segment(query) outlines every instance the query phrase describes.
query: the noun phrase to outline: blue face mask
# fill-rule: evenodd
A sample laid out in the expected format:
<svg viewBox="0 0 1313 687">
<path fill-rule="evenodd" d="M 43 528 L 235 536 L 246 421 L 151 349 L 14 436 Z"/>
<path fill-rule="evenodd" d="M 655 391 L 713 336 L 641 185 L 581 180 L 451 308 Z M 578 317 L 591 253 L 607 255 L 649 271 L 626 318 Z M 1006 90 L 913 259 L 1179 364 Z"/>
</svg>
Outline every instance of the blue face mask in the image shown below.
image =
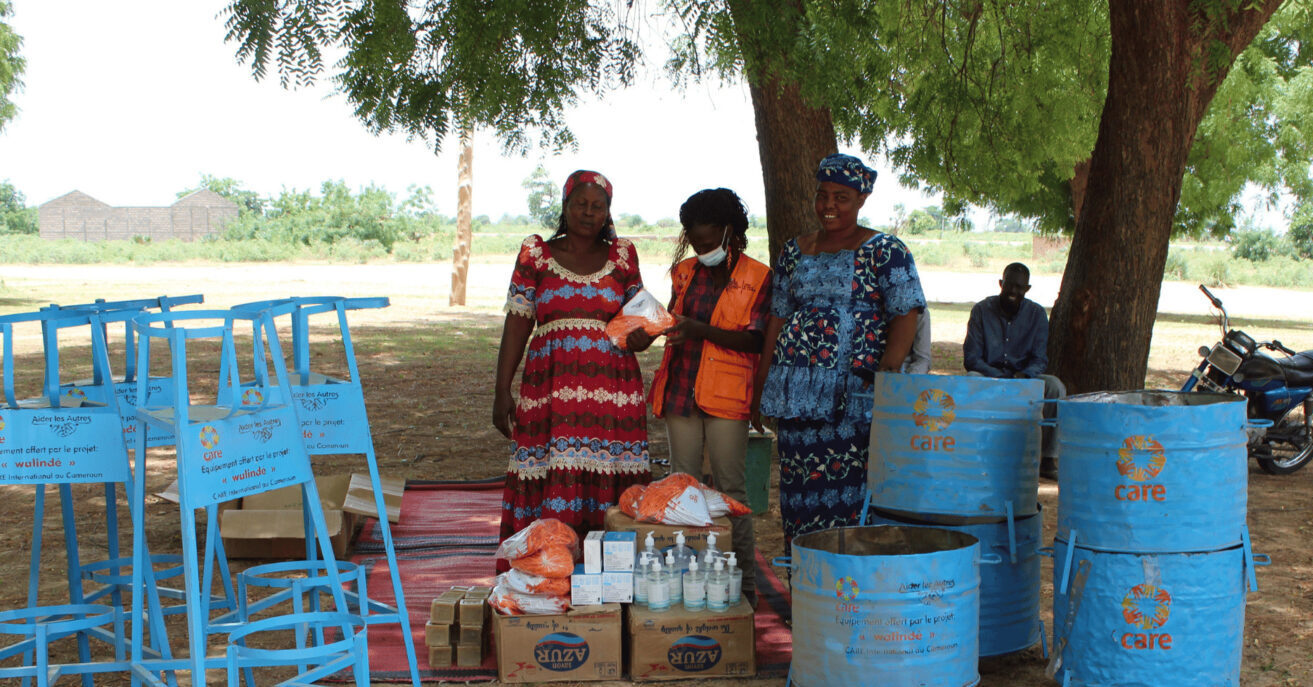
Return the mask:
<svg viewBox="0 0 1313 687">
<path fill-rule="evenodd" d="M 728 254 L 726 249 L 729 227 L 727 226 L 722 238 L 722 244 L 715 249 L 707 253 L 697 255 L 698 261 L 703 265 L 709 267 L 715 267 L 725 262 Z"/>
</svg>

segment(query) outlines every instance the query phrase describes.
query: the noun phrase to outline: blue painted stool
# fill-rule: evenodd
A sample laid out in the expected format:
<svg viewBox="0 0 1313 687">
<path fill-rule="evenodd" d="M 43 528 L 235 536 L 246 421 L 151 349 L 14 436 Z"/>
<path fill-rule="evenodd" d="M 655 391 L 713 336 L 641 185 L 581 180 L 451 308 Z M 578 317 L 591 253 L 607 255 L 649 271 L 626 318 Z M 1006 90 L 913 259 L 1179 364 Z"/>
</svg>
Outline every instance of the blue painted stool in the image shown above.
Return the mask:
<svg viewBox="0 0 1313 687">
<path fill-rule="evenodd" d="M 287 665 L 299 665 L 300 674 L 278 685 L 312 685 L 347 668 L 351 668 L 356 685 L 370 685 L 365 624 L 360 617 L 347 614 L 319 612 L 302 614 L 298 616 L 281 616 L 259 620 L 245 625 L 231 633 L 226 658 L 226 663 L 229 687 L 239 687 L 239 673 L 257 667 Z M 258 633 L 286 630 L 296 630 L 304 622 L 320 627 L 350 627 L 353 631 L 344 633 L 337 641 L 299 649 L 264 649 L 252 648 L 245 645 L 246 638 Z M 302 664 L 308 662 L 315 664 L 315 668 L 307 669 Z M 248 685 L 254 685 L 254 681 L 248 678 Z"/>
<path fill-rule="evenodd" d="M 234 310 L 268 313 L 273 318 L 290 317 L 293 360 L 291 396 L 296 405 L 306 450 L 310 455 L 364 454 L 375 499 L 375 508 L 389 568 L 395 608 L 367 598 L 362 588 L 354 601 L 369 625 L 398 623 L 403 627 L 402 636 L 412 684 L 419 687 L 420 681 L 412 633 L 392 537 L 356 359 L 347 320 L 346 311 L 389 307 L 388 298 L 301 297 L 258 302 L 236 306 Z M 316 315 L 335 316 L 349 378 L 344 379 L 313 371 L 310 367 L 310 317 Z M 271 384 L 256 345 L 255 379 L 245 385 L 243 396 L 254 402 L 263 396 L 282 398 Z M 369 613 L 360 605 L 364 598 Z M 313 550 L 307 554 L 313 560 Z"/>
<path fill-rule="evenodd" d="M 132 658 L 134 679 L 160 686 L 159 671 L 190 669 L 194 685 L 206 681 L 206 668 L 228 669 L 234 660 L 244 667 L 344 661 L 362 650 L 367 637 L 348 617 L 348 609 L 311 466 L 300 436 L 296 408 L 277 399 L 291 399 L 290 384 L 271 316 L 266 313 L 246 313 L 233 310 L 202 310 L 139 315 L 131 324 L 138 339 L 137 370 L 150 370 L 152 343 L 158 340 L 167 343 L 172 371 L 171 404 L 156 406 L 147 392 L 146 375 L 138 376 L 136 456 L 146 457 L 147 424 L 170 431 L 177 437 L 177 465 L 189 651 L 187 660 L 146 659 L 143 642 L 145 569 L 146 546 L 143 509 L 133 510 L 133 533 Z M 197 554 L 195 509 L 295 484 L 301 487 L 307 547 L 317 541 L 334 607 L 330 614 L 298 614 L 260 621 L 265 628 L 328 624 L 340 628 L 342 639 L 332 645 L 267 652 L 231 647 L 227 656 L 207 657 L 207 636 L 228 631 L 230 642 L 237 642 L 255 630 L 232 623 L 218 623 L 211 618 L 212 547 L 207 547 L 204 574 Z M 256 333 L 254 345 L 275 365 L 275 392 L 255 403 L 243 404 L 234 336 L 236 322 Z M 208 339 L 219 339 L 220 373 L 214 404 L 193 403 L 188 372 L 188 343 Z M 133 503 L 144 501 L 145 459 L 136 460 Z M 217 529 L 209 529 L 207 540 L 218 539 Z"/>
<path fill-rule="evenodd" d="M 115 595 L 113 605 L 89 604 L 83 589 L 72 483 L 105 483 L 108 515 L 114 515 L 114 484 L 130 481 L 129 463 L 117 410 L 105 381 L 111 378 L 102 326 L 94 313 L 45 311 L 0 317 L 0 336 L 2 340 L 4 405 L 0 410 L 0 484 L 35 486 L 27 608 L 0 614 L 0 633 L 24 638 L 0 651 L 0 658 L 23 654 L 23 666 L 0 669 L 0 677 L 22 677 L 24 685 L 34 677 L 40 685 L 63 674 L 81 674 L 83 684 L 90 687 L 92 674 L 128 670 L 121 598 Z M 59 485 L 70 604 L 44 607 L 38 605 L 46 485 Z M 15 389 L 14 324 L 40 324 L 45 366 L 41 397 L 19 401 Z M 73 327 L 85 327 L 90 332 L 92 375 L 103 383 L 89 388 L 90 393 L 61 393 L 59 332 Z M 49 665 L 48 642 L 71 636 L 77 639 L 79 660 L 77 664 Z M 93 638 L 107 643 L 114 648 L 114 661 L 91 661 L 90 642 Z M 116 518 L 107 517 L 108 547 L 112 556 L 117 556 L 118 540 Z M 151 575 L 145 593 L 153 593 L 155 576 Z"/>
</svg>

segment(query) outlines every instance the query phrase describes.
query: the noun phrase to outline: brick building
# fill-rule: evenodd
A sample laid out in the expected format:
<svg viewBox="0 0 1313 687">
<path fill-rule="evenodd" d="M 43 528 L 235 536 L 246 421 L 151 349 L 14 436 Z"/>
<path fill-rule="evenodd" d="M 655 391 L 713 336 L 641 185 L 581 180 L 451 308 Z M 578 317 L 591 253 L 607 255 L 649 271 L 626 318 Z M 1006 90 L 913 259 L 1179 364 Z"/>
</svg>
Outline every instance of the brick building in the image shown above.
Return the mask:
<svg viewBox="0 0 1313 687">
<path fill-rule="evenodd" d="M 112 207 L 84 193 L 75 190 L 38 206 L 39 236 L 46 239 L 72 238 L 87 241 L 120 240 L 142 237 L 154 240 L 178 239 L 188 241 L 219 232 L 239 214 L 237 205 L 210 190 L 201 190 L 188 194 L 168 207 Z"/>
</svg>

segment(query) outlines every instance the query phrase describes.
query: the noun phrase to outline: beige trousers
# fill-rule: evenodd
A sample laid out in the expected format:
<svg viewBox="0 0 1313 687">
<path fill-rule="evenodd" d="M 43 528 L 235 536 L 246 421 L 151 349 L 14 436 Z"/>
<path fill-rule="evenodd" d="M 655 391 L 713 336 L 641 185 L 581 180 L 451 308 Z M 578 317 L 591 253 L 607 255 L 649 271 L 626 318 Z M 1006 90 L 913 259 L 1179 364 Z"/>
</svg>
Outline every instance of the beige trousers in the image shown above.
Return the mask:
<svg viewBox="0 0 1313 687">
<path fill-rule="evenodd" d="M 700 413 L 696 416 L 669 416 L 665 418 L 671 457 L 671 470 L 692 475 L 701 480 L 703 476 L 703 447 L 708 455 L 715 488 L 746 505 L 747 501 L 745 475 L 748 422 L 714 417 Z M 732 542 L 716 542 L 719 549 L 735 551 L 738 567 L 743 570 L 743 591 L 755 591 L 755 544 L 752 514 L 732 518 Z"/>
</svg>

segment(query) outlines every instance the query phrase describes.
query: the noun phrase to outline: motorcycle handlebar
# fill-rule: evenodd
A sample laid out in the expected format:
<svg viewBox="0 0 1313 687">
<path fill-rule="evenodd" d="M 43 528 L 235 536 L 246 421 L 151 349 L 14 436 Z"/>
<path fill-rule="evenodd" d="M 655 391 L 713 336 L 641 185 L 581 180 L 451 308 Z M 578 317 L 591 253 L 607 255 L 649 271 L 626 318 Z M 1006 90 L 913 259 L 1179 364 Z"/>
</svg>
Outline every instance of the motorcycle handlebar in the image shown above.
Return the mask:
<svg viewBox="0 0 1313 687">
<path fill-rule="evenodd" d="M 1274 340 L 1267 345 L 1272 349 L 1280 351 L 1290 356 L 1295 356 L 1297 352 L 1284 346 L 1279 340 Z"/>
<path fill-rule="evenodd" d="M 1201 284 L 1200 283 L 1199 288 L 1210 301 L 1214 307 L 1221 309 L 1222 307 L 1222 302 L 1209 291 L 1205 285 Z"/>
</svg>

